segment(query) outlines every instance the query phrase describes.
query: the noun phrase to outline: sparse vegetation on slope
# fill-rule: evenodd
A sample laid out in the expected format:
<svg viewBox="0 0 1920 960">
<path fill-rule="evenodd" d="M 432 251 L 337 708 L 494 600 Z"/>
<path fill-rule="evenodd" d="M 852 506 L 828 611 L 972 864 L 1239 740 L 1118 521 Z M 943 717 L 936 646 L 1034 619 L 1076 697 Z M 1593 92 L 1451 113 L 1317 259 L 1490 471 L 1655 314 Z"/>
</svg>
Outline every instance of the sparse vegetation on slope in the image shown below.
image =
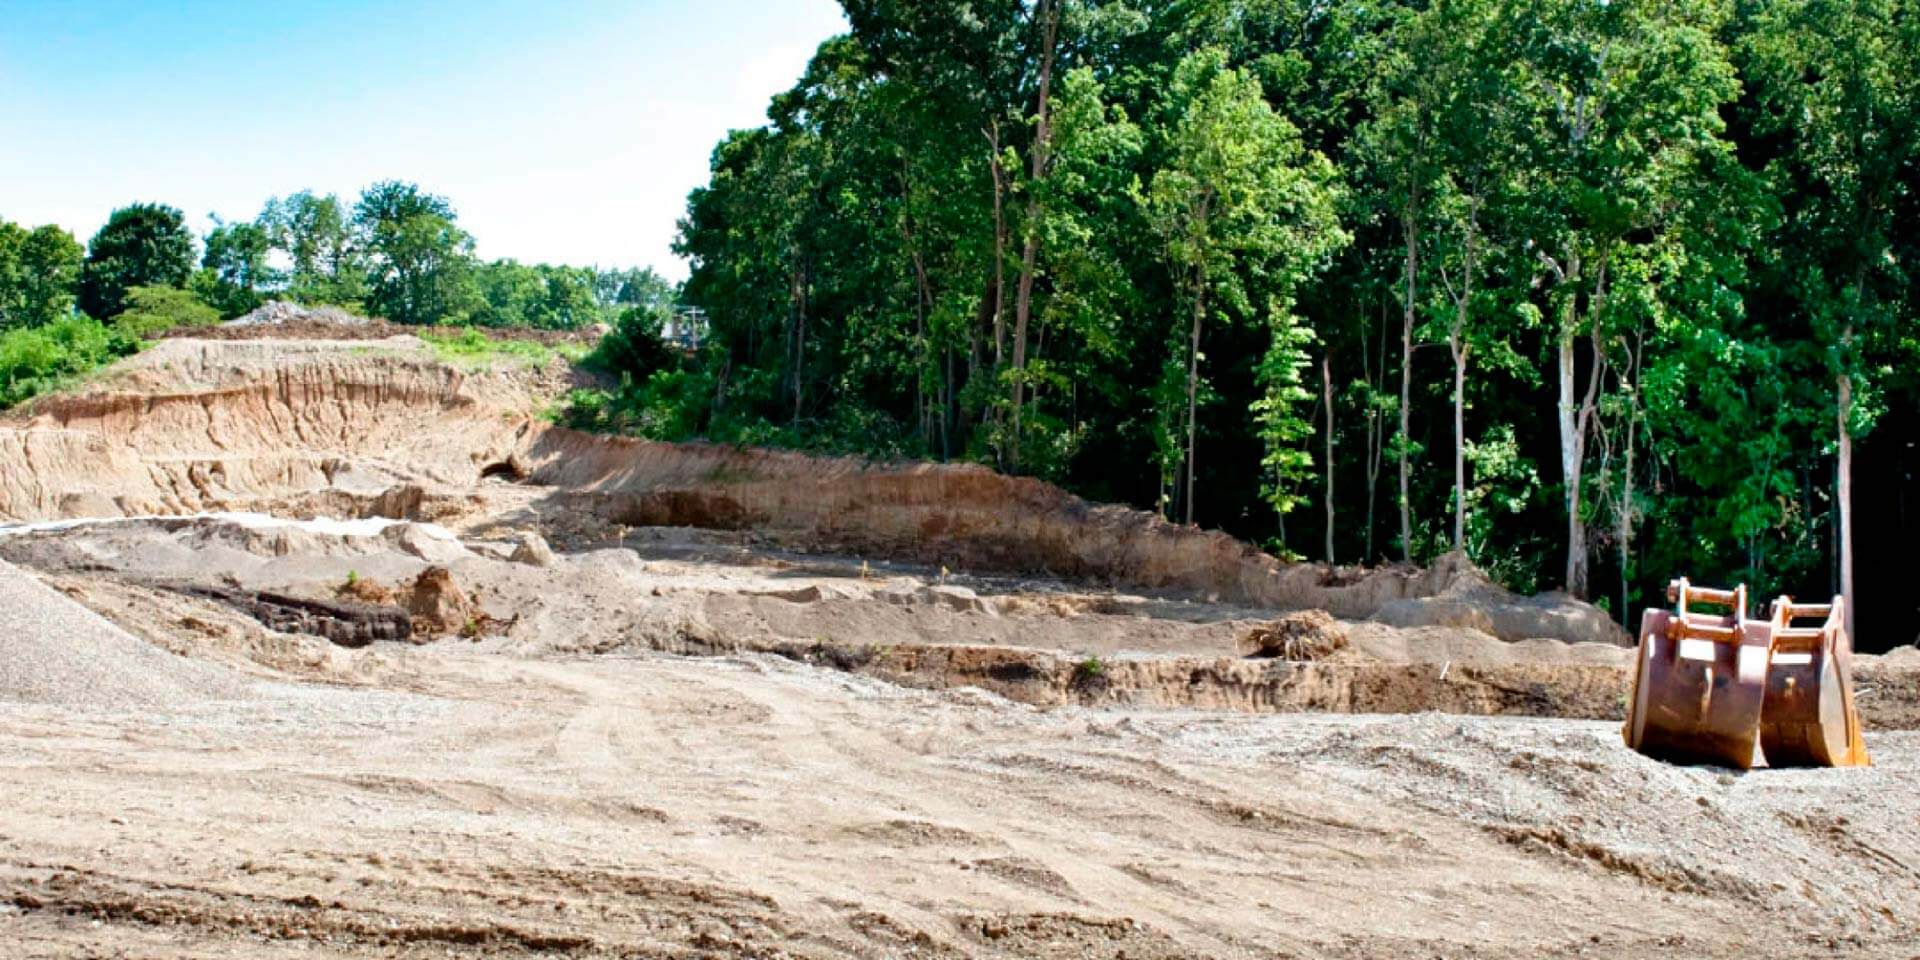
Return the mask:
<svg viewBox="0 0 1920 960">
<path fill-rule="evenodd" d="M 459 328 L 447 330 L 423 330 L 418 334 L 440 361 L 464 370 L 490 369 L 497 364 L 543 366 L 559 356 L 576 363 L 588 355 L 588 347 L 577 343 L 561 343 L 551 346 L 532 340 L 490 336 L 476 328 Z"/>
<path fill-rule="evenodd" d="M 109 362 L 137 351 L 141 342 L 85 316 L 71 316 L 39 327 L 11 329 L 0 333 L 0 410 L 16 406 L 36 396 L 69 383 Z"/>
</svg>

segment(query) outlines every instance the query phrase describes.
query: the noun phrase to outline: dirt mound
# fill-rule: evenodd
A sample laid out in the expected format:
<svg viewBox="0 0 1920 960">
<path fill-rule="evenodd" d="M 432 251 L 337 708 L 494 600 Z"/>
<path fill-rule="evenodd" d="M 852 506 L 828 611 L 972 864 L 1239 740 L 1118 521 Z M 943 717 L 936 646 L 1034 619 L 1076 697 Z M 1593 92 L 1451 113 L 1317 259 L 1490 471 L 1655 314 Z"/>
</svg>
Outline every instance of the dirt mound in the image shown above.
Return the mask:
<svg viewBox="0 0 1920 960">
<path fill-rule="evenodd" d="M 336 307 L 326 306 L 309 307 L 285 301 L 274 300 L 266 302 L 254 310 L 225 324 L 228 328 L 241 328 L 259 326 L 285 326 L 291 324 L 319 324 L 335 326 L 364 326 L 375 322 L 368 318 L 356 315 Z"/>
<path fill-rule="evenodd" d="M 167 339 L 220 340 L 380 340 L 429 332 L 448 333 L 448 328 L 424 327 L 393 323 L 383 319 L 366 317 L 328 306 L 309 307 L 273 300 L 250 314 L 215 327 L 179 327 L 163 332 L 160 336 Z M 488 328 L 484 332 L 487 339 L 531 342 L 549 346 L 564 344 L 593 344 L 606 332 L 604 328 L 591 327 L 575 330 L 545 330 L 510 328 Z"/>
<path fill-rule="evenodd" d="M 1324 611 L 1312 610 L 1290 614 L 1271 623 L 1254 628 L 1239 638 L 1239 650 L 1243 656 L 1257 658 L 1277 658 L 1287 660 L 1323 660 L 1347 646 L 1348 640 L 1346 629 Z"/>
<path fill-rule="evenodd" d="M 241 699 L 249 695 L 246 682 L 216 667 L 181 659 L 131 635 L 4 561 L 0 561 L 0 701 L 17 701 L 102 709 L 123 709 L 211 700 Z"/>
<path fill-rule="evenodd" d="M 412 584 L 408 601 L 408 609 L 418 623 L 433 631 L 444 633 L 459 631 L 467 625 L 473 615 L 474 605 L 454 580 L 451 571 L 442 566 L 431 566 L 422 572 Z"/>
<path fill-rule="evenodd" d="M 704 444 L 674 444 L 595 436 L 555 427 L 537 434 L 528 448 L 532 483 L 555 488 L 547 502 L 579 523 L 598 522 L 622 527 L 683 526 L 753 531 L 784 547 L 887 558 L 969 571 L 1003 571 L 1176 592 L 1212 601 L 1282 608 L 1322 608 L 1342 617 L 1367 616 L 1391 600 L 1432 595 L 1446 586 L 1449 573 L 1393 567 L 1359 574 L 1305 565 L 1286 565 L 1227 535 L 1168 523 L 1154 514 L 1120 506 L 1092 504 L 1036 479 L 1003 475 L 975 465 L 876 462 Z"/>
<path fill-rule="evenodd" d="M 375 500 L 396 487 L 471 488 L 487 465 L 507 458 L 530 426 L 526 414 L 546 392 L 538 372 L 512 368 L 469 375 L 436 362 L 417 340 L 401 339 L 370 346 L 329 342 L 170 340 L 113 368 L 107 377 L 82 392 L 44 398 L 32 405 L 30 419 L 0 421 L 0 461 L 28 467 L 0 472 L 0 517 L 24 520 L 277 508 L 287 498 L 325 491 Z"/>
<path fill-rule="evenodd" d="M 1633 638 L 1604 611 L 1559 591 L 1523 598 L 1496 585 L 1462 553 L 1454 552 L 1435 562 L 1432 572 L 1444 586 L 1435 595 L 1392 600 L 1382 605 L 1369 619 L 1399 627 L 1433 626 L 1474 629 L 1506 640 L 1556 638 L 1572 642 L 1598 642 L 1625 646 L 1633 643 Z"/>
</svg>

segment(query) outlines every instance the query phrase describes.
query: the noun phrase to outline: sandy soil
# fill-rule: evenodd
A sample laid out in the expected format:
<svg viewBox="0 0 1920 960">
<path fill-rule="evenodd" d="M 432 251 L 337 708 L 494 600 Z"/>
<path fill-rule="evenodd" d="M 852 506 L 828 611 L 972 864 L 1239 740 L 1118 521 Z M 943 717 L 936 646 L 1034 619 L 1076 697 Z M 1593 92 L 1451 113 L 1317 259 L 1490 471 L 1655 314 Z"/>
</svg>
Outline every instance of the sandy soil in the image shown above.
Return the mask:
<svg viewBox="0 0 1920 960">
<path fill-rule="evenodd" d="M 0 535 L 0 957 L 1352 957 L 1914 957 L 1920 947 L 1920 707 L 1920 652 L 1864 659 L 1861 696 L 1874 768 L 1743 773 L 1667 766 L 1626 751 L 1617 732 L 1629 653 L 1596 610 L 1565 598 L 1516 599 L 1462 568 L 1374 573 L 1282 568 L 1241 545 L 981 473 L 588 441 L 547 432 L 529 413 L 567 379 L 556 370 L 449 371 L 402 338 L 374 342 L 178 341 L 1 427 L 0 521 L 82 521 Z M 1280 614 L 1272 598 L 1326 601 L 1310 654 L 1248 659 L 1242 640 Z M 415 640 L 346 647 L 304 629 L 406 609 Z M 406 598 L 430 566 L 460 593 Z M 1096 569 L 1100 546 L 1123 540 L 1131 553 Z M 806 500 L 828 490 L 838 514 Z"/>
<path fill-rule="evenodd" d="M 429 956 L 554 951 L 586 956 L 1669 956 L 1910 955 L 1920 903 L 1920 824 L 1901 798 L 1920 786 L 1915 734 L 1875 736 L 1880 765 L 1867 771 L 1729 773 L 1662 766 L 1625 751 L 1607 723 L 1423 716 L 1261 718 L 1083 709 L 1035 710 L 975 691 L 916 691 L 763 657 L 690 660 L 653 656 L 537 662 L 441 648 L 398 655 L 386 689 L 269 685 L 259 699 L 122 713 L 0 706 L 0 903 L 0 924 L 24 956 Z"/>
</svg>

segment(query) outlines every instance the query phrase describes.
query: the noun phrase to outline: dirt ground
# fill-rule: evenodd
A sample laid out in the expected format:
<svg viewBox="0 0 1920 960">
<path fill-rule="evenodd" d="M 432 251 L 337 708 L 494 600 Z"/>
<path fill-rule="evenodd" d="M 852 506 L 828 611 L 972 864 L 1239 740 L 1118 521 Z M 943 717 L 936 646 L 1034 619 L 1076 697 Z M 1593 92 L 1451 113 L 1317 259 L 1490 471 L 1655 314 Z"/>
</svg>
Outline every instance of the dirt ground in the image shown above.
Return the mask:
<svg viewBox="0 0 1920 960">
<path fill-rule="evenodd" d="M 826 463 L 650 445 L 595 446 L 537 421 L 564 376 L 550 370 L 447 371 L 404 338 L 369 342 L 175 341 L 0 427 L 0 957 L 1357 957 L 1920 956 L 1920 709 L 1920 651 L 1862 659 L 1872 769 L 1744 772 L 1662 765 L 1624 749 L 1617 730 L 1631 652 L 1598 612 L 1566 599 L 1507 596 L 1466 568 L 1379 572 L 1282 569 L 1237 545 L 966 471 Z M 813 513 L 808 491 L 838 498 L 835 514 Z M 1336 613 L 1274 624 L 1301 606 Z"/>
<path fill-rule="evenodd" d="M 587 956 L 1672 956 L 1911 955 L 1920 890 L 1914 813 L 1916 735 L 1876 735 L 1873 770 L 1736 774 L 1662 766 L 1622 750 L 1610 723 L 1432 715 L 1263 717 L 1024 707 L 978 691 L 915 691 L 761 656 L 690 661 L 657 655 L 540 662 L 440 649 L 396 656 L 389 682 L 368 688 L 275 685 L 253 700 L 124 713 L 0 708 L 1 885 L 16 956 L 225 957 L 563 953 Z"/>
</svg>

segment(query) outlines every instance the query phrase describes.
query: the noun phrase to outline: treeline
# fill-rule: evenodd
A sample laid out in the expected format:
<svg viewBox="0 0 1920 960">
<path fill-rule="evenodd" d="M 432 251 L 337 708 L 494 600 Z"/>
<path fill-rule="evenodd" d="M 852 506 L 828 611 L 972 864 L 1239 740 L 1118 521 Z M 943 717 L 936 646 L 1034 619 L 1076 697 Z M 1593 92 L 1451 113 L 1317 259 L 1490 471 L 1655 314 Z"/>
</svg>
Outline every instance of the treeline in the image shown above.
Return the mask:
<svg viewBox="0 0 1920 960">
<path fill-rule="evenodd" d="M 449 201 L 409 183 L 388 180 L 367 188 L 352 204 L 308 191 L 270 200 L 252 221 L 221 221 L 197 241 L 179 208 L 141 202 L 116 210 L 84 247 L 57 225 L 28 228 L 0 220 L 0 408 L 14 404 L 71 377 L 138 348 L 140 338 L 168 328 L 212 323 L 244 315 L 273 297 L 313 305 L 332 305 L 399 323 L 565 330 L 607 324 L 643 340 L 655 335 L 670 318 L 677 291 L 652 269 L 607 269 L 479 260 Z"/>
<path fill-rule="evenodd" d="M 399 323 L 570 330 L 613 321 L 627 308 L 671 308 L 675 294 L 671 284 L 649 269 L 606 269 L 479 260 L 449 201 L 405 182 L 385 181 L 367 188 L 353 204 L 307 191 L 269 200 L 255 219 L 232 223 L 215 218 L 213 228 L 197 242 L 179 209 L 161 204 L 135 204 L 116 210 L 84 249 L 57 225 L 32 229 L 0 220 L 0 329 L 43 326 L 78 313 L 109 322 L 127 311 L 137 288 L 181 289 L 225 319 L 241 316 L 271 298 L 342 307 Z"/>
<path fill-rule="evenodd" d="M 1851 446 L 1887 412 L 1913 410 L 1919 348 L 1910 285 L 1920 93 L 1920 12 L 1912 0 L 1531 0 L 842 0 L 852 31 L 825 43 L 795 87 L 772 100 L 767 127 L 736 132 L 714 150 L 711 181 L 691 195 L 678 247 L 693 262 L 684 297 L 709 315 L 712 333 L 697 361 L 637 381 L 614 405 L 647 431 L 986 461 L 1321 559 L 1423 559 L 1459 546 L 1522 590 L 1563 586 L 1623 610 L 1679 572 L 1816 595 L 1849 580 Z"/>
</svg>

